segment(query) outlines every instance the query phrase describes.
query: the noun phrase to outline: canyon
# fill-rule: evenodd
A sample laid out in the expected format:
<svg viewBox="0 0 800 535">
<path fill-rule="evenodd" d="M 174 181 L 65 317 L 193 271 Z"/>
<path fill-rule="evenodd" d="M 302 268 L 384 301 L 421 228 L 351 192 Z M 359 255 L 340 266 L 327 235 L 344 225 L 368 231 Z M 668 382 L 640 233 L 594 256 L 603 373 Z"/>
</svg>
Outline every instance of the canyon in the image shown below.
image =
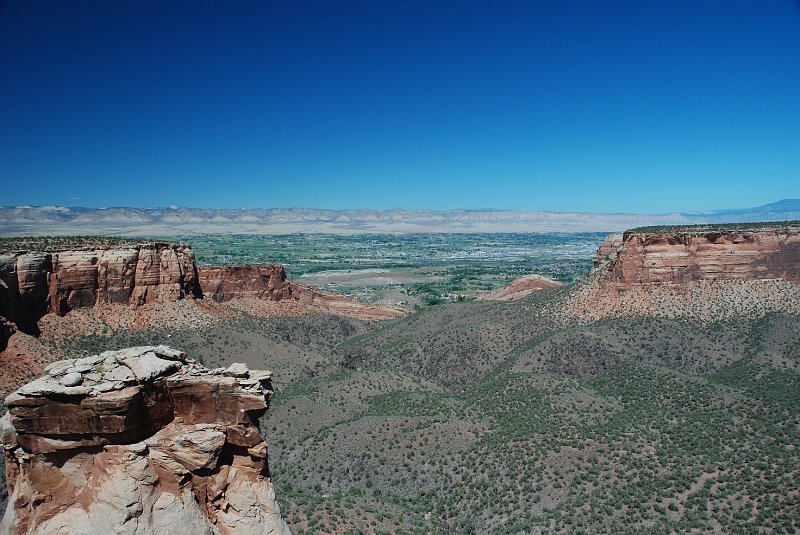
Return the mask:
<svg viewBox="0 0 800 535">
<path fill-rule="evenodd" d="M 38 334 L 40 319 L 48 313 L 64 316 L 72 310 L 107 305 L 127 305 L 134 308 L 153 303 L 167 303 L 185 299 L 207 299 L 215 303 L 227 303 L 244 300 L 287 301 L 318 311 L 325 311 L 376 320 L 402 316 L 402 310 L 362 304 L 342 296 L 289 282 L 283 267 L 279 265 L 259 265 L 198 268 L 191 246 L 182 244 L 155 242 L 124 244 L 104 247 L 60 248 L 44 251 L 7 251 L 0 254 L 0 316 L 25 333 Z M 10 327 L 2 327 L 0 334 L 0 350 L 5 349 L 10 333 Z"/>
<path fill-rule="evenodd" d="M 797 444 L 800 298 L 798 224 L 636 229 L 611 237 L 598 249 L 593 268 L 581 280 L 565 286 L 540 276 L 525 276 L 479 300 L 432 305 L 390 322 L 365 321 L 355 314 L 315 314 L 354 306 L 347 298 L 294 283 L 278 264 L 197 267 L 180 296 L 153 287 L 151 302 L 73 301 L 64 317 L 55 309 L 39 318 L 40 337 L 29 336 L 9 320 L 0 321 L 0 334 L 9 338 L 0 373 L 12 388 L 2 429 L 9 485 L 8 509 L 0 533 L 82 533 L 92 524 L 107 532 L 140 533 L 207 533 L 284 532 L 284 521 L 294 532 L 509 533 L 595 531 L 643 531 L 660 524 L 684 532 L 733 532 L 756 513 L 791 533 L 795 528 L 796 451 L 771 444 Z M 37 343 L 42 358 L 24 359 L 29 345 Z M 274 368 L 277 377 L 244 368 L 250 368 Z M 773 481 L 776 491 L 764 491 L 761 481 Z M 600 488 L 612 480 L 615 494 Z M 620 498 L 629 509 L 618 515 Z"/>
<path fill-rule="evenodd" d="M 8 411 L 0 422 L 10 500 L 0 526 L 3 535 L 124 533 L 128 534 L 177 533 L 220 535 L 263 533 L 290 534 L 280 514 L 269 475 L 267 446 L 257 424 L 269 406 L 272 393 L 271 372 L 249 370 L 243 363 L 209 371 L 182 352 L 166 346 L 144 346 L 104 352 L 98 355 L 55 362 L 46 368 L 45 375 L 19 388 L 4 400 Z"/>
</svg>

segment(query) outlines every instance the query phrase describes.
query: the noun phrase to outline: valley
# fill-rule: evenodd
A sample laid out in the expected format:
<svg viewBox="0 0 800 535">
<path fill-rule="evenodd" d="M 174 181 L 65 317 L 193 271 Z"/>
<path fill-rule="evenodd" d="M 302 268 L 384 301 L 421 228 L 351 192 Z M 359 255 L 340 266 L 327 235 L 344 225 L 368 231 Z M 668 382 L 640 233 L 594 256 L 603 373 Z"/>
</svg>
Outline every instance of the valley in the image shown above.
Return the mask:
<svg viewBox="0 0 800 535">
<path fill-rule="evenodd" d="M 702 253 L 674 257 L 670 251 L 703 238 L 679 227 L 668 240 L 656 232 L 601 246 L 602 256 L 584 277 L 510 301 L 458 300 L 427 304 L 406 315 L 375 322 L 322 309 L 301 309 L 304 301 L 270 302 L 285 281 L 254 299 L 244 285 L 230 302 L 186 299 L 127 308 L 76 308 L 62 317 L 48 313 L 39 323 L 41 335 L 12 334 L 9 350 L 30 344 L 48 359 L 93 355 L 110 348 L 164 344 L 180 348 L 207 368 L 223 369 L 235 362 L 273 371 L 274 397 L 260 425 L 269 449 L 270 478 L 284 519 L 295 534 L 630 533 L 793 533 L 800 529 L 800 502 L 795 483 L 800 475 L 800 309 L 800 286 L 794 280 L 796 224 L 774 230 L 779 245 L 759 247 L 772 230 L 744 239 L 703 241 Z M 633 259 L 636 249 L 647 258 L 678 258 L 687 276 L 677 281 L 620 280 L 621 266 L 642 266 Z M 425 266 L 376 266 L 364 246 L 357 274 L 369 285 L 385 285 L 383 270 L 425 270 Z M 335 267 L 339 278 L 348 271 L 334 262 L 318 272 L 309 267 L 293 280 L 320 280 Z M 719 266 L 724 257 L 731 270 L 716 267 L 714 280 L 706 280 L 695 264 Z M 553 264 L 591 265 L 591 257 L 550 259 Z M 194 245 L 199 260 L 210 257 L 201 246 Z"/>
<path fill-rule="evenodd" d="M 276 236 L 252 235 L 210 235 L 179 238 L 191 242 L 200 265 L 231 265 L 255 263 L 281 263 L 290 277 L 310 286 L 343 294 L 365 303 L 411 309 L 422 306 L 475 298 L 489 291 L 505 286 L 516 278 L 530 274 L 539 274 L 567 283 L 574 282 L 588 272 L 594 252 L 605 237 L 605 233 L 527 233 L 451 234 L 368 234 L 358 235 L 312 234 L 291 234 Z"/>
</svg>

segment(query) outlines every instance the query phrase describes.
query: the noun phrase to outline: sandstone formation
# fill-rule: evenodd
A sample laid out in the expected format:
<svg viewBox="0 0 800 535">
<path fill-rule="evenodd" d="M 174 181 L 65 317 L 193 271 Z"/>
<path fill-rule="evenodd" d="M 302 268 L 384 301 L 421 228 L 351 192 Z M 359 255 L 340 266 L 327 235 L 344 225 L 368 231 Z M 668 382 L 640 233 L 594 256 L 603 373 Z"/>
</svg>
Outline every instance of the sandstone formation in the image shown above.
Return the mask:
<svg viewBox="0 0 800 535">
<path fill-rule="evenodd" d="M 269 476 L 267 446 L 258 427 L 258 418 L 266 412 L 272 392 L 270 372 L 249 370 L 243 365 L 233 365 L 226 369 L 207 370 L 179 351 L 163 346 L 148 346 L 106 352 L 96 356 L 55 362 L 46 368 L 45 375 L 21 387 L 5 399 L 9 412 L 3 417 L 1 435 L 5 453 L 9 500 L 0 528 L 1 535 L 87 535 L 101 533 L 215 535 L 268 533 L 290 534 L 280 515 Z"/>
<path fill-rule="evenodd" d="M 542 276 L 534 274 L 518 278 L 508 285 L 490 292 L 479 297 L 480 300 L 514 301 L 525 297 L 542 289 L 564 287 L 561 282 Z"/>
<path fill-rule="evenodd" d="M 17 252 L 0 254 L 0 314 L 17 324 L 22 331 L 36 334 L 36 322 L 48 312 L 64 315 L 72 309 L 93 306 L 100 303 L 139 305 L 155 301 L 170 301 L 200 295 L 194 256 L 190 247 L 176 244 L 162 243 L 150 243 L 136 245 L 98 249 L 93 248 L 52 252 Z"/>
<path fill-rule="evenodd" d="M 686 284 L 701 280 L 737 279 L 742 280 L 778 279 L 800 281 L 800 226 L 778 225 L 774 227 L 741 230 L 735 229 L 704 231 L 690 228 L 680 232 L 665 232 L 643 233 L 631 231 L 625 233 L 622 244 L 608 266 L 607 281 L 624 285 L 659 283 Z"/>
<path fill-rule="evenodd" d="M 616 256 L 623 244 L 624 234 L 615 233 L 607 236 L 603 243 L 599 246 L 593 261 L 593 266 L 596 267 L 605 264 L 610 260 Z"/>
<path fill-rule="evenodd" d="M 613 235 L 599 248 L 592 273 L 571 287 L 563 302 L 560 313 L 590 321 L 612 316 L 647 315 L 666 317 L 690 317 L 697 320 L 711 322 L 738 316 L 760 317 L 771 312 L 800 313 L 800 226 L 794 222 L 716 227 L 679 227 L 661 230 L 628 231 L 620 238 Z"/>
<path fill-rule="evenodd" d="M 215 302 L 226 303 L 244 300 L 262 300 L 280 302 L 295 302 L 316 311 L 322 311 L 370 320 L 383 320 L 402 316 L 407 312 L 397 309 L 377 306 L 360 303 L 339 294 L 323 291 L 289 281 L 282 265 L 257 265 L 214 267 L 201 267 L 198 272 L 198 276 L 204 297 Z"/>
<path fill-rule="evenodd" d="M 238 298 L 252 298 L 278 301 L 291 298 L 291 288 L 283 265 L 261 265 L 232 266 L 218 267 L 202 267 L 199 271 L 199 280 L 204 296 L 216 302 L 225 302 Z"/>
</svg>

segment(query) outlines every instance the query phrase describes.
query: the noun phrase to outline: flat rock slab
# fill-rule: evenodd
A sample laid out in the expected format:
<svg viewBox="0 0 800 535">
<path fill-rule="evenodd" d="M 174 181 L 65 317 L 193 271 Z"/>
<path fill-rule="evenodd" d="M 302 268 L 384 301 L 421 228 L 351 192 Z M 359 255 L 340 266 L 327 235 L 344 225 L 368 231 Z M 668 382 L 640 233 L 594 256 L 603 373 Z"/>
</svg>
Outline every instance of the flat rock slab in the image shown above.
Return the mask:
<svg viewBox="0 0 800 535">
<path fill-rule="evenodd" d="M 123 359 L 122 361 L 134 374 L 139 382 L 146 382 L 151 381 L 157 377 L 173 372 L 180 366 L 179 362 L 160 358 L 153 352 L 149 352 L 142 355 Z"/>
<path fill-rule="evenodd" d="M 49 376 L 43 376 L 29 383 L 18 389 L 17 393 L 27 396 L 41 397 L 42 396 L 84 396 L 88 395 L 92 392 L 92 388 L 81 386 L 65 386 L 60 381 Z"/>
</svg>

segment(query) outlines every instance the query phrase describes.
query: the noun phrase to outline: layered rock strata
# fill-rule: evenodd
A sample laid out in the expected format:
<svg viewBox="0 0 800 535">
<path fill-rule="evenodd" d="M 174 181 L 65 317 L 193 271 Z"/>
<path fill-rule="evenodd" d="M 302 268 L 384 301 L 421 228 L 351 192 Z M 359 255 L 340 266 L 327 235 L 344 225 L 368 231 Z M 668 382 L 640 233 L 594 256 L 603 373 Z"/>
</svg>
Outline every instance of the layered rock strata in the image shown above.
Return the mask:
<svg viewBox="0 0 800 535">
<path fill-rule="evenodd" d="M 150 243 L 130 246 L 53 252 L 14 252 L 0 255 L 0 314 L 17 324 L 22 331 L 34 334 L 38 331 L 35 323 L 48 312 L 64 315 L 72 309 L 93 306 L 99 303 L 140 305 L 155 301 L 171 301 L 183 298 L 201 296 L 193 253 L 190 247 L 177 244 L 161 243 Z"/>
<path fill-rule="evenodd" d="M 214 267 L 202 267 L 199 271 L 199 280 L 204 296 L 216 302 L 226 302 L 234 299 L 249 298 L 263 299 L 277 301 L 290 298 L 292 293 L 291 287 L 286 273 L 282 265 L 255 265 Z"/>
<path fill-rule="evenodd" d="M 253 265 L 217 267 L 200 267 L 198 274 L 204 297 L 222 303 L 243 300 L 292 301 L 313 309 L 370 320 L 381 320 L 394 318 L 407 314 L 403 310 L 360 303 L 339 294 L 323 291 L 289 281 L 282 265 Z"/>
<path fill-rule="evenodd" d="M 740 230 L 734 229 L 703 231 L 688 229 L 680 232 L 644 233 L 629 231 L 624 234 L 621 246 L 613 244 L 613 239 L 602 246 L 598 252 L 598 258 L 608 249 L 613 254 L 608 264 L 606 281 L 622 285 L 636 285 L 656 283 L 688 284 L 702 280 L 718 280 L 722 279 L 747 280 L 781 279 L 791 281 L 800 281 L 800 226 L 782 226 L 778 224 L 774 227 Z"/>
<path fill-rule="evenodd" d="M 147 346 L 106 352 L 96 356 L 56 362 L 47 367 L 44 376 L 23 386 L 5 399 L 8 412 L 2 419 L 2 438 L 5 454 L 9 501 L 0 528 L 0 535 L 85 535 L 101 533 L 222 535 L 266 533 L 290 534 L 280 515 L 269 476 L 267 446 L 257 424 L 266 410 L 272 393 L 270 371 L 252 371 L 240 363 L 225 369 L 207 370 L 181 352 L 164 346 Z"/>
<path fill-rule="evenodd" d="M 544 289 L 564 287 L 562 283 L 553 279 L 538 275 L 528 275 L 517 279 L 505 287 L 497 289 L 481 296 L 477 299 L 482 300 L 513 301 L 524 298 L 533 293 Z"/>
<path fill-rule="evenodd" d="M 682 227 L 660 230 L 625 232 L 621 242 L 613 236 L 599 249 L 596 259 L 596 267 L 591 274 L 571 287 L 558 313 L 590 322 L 612 316 L 651 316 L 692 318 L 705 322 L 719 321 L 739 316 L 757 317 L 776 312 L 800 314 L 800 226 L 792 222 L 718 228 Z"/>
<path fill-rule="evenodd" d="M 606 263 L 617 255 L 623 244 L 624 234 L 615 233 L 607 236 L 603 243 L 599 246 L 593 261 L 593 266 L 596 267 Z"/>
</svg>

